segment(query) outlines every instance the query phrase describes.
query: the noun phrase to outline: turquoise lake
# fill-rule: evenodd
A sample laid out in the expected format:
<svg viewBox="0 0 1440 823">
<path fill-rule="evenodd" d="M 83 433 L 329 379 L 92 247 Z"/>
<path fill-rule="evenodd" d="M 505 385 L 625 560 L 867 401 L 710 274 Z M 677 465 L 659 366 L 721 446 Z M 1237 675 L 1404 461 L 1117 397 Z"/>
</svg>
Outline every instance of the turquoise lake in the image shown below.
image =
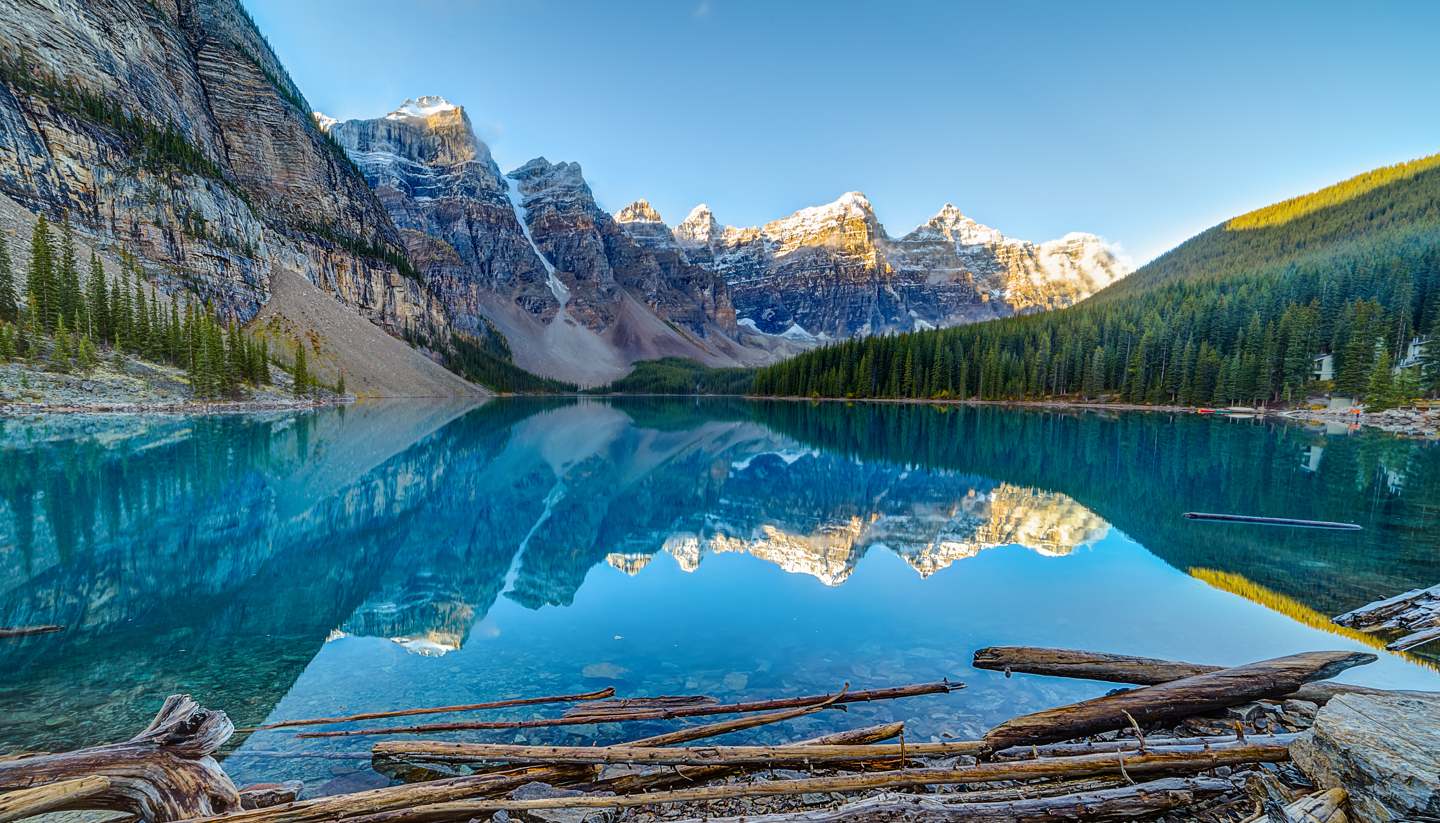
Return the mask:
<svg viewBox="0 0 1440 823">
<path fill-rule="evenodd" d="M 702 693 L 724 699 L 768 698 L 953 678 L 968 685 L 954 694 L 852 706 L 733 736 L 733 742 L 789 740 L 891 719 L 905 719 L 909 740 L 973 736 L 1013 715 L 1104 693 L 1113 685 L 976 671 L 968 663 L 975 648 L 1001 644 L 1065 646 L 1227 665 L 1312 649 L 1368 649 L 1381 659 L 1340 679 L 1393 688 L 1440 689 L 1436 644 L 1403 655 L 1329 624 L 1328 617 L 1399 591 L 1440 582 L 1440 444 L 1258 420 L 962 407 L 638 400 L 499 400 L 475 407 L 390 402 L 308 412 L 204 417 L 41 417 L 0 422 L 0 626 L 62 624 L 65 632 L 0 642 L 0 754 L 70 748 L 128 737 L 145 725 L 168 693 L 187 692 L 246 726 L 284 719 L 614 688 L 623 696 Z M 287 730 L 236 736 L 224 763 L 239 783 L 303 776 L 312 794 L 384 784 L 361 755 L 381 736 L 302 740 Z M 614 742 L 675 727 L 657 723 L 454 733 L 445 739 L 573 743 Z M 1209 524 L 1184 520 L 1186 510 L 1352 521 L 1364 531 L 1336 532 Z M 563 705 L 413 719 L 408 722 L 556 716 Z"/>
</svg>

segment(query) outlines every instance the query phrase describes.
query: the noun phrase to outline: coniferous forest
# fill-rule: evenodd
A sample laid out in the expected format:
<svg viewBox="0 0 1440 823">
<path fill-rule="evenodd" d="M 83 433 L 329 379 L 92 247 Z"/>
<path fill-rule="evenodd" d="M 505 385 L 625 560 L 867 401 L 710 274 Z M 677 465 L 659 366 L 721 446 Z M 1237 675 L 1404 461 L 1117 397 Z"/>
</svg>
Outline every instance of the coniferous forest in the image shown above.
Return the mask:
<svg viewBox="0 0 1440 823">
<path fill-rule="evenodd" d="M 1299 402 L 1318 389 L 1360 399 L 1376 409 L 1440 392 L 1440 345 L 1426 345 L 1420 364 L 1396 370 L 1415 338 L 1440 339 L 1440 154 L 1383 169 L 1242 216 L 1203 232 L 1088 300 L 1063 310 L 941 330 L 845 341 L 757 371 L 753 392 L 770 396 L 1016 400 L 1058 397 L 1191 406 Z M 1316 357 L 1333 355 L 1333 374 L 1319 382 Z"/>
<path fill-rule="evenodd" d="M 69 220 L 62 223 L 58 237 L 42 213 L 31 234 L 24 301 L 20 297 L 15 265 L 6 238 L 0 233 L 0 362 L 19 361 L 42 364 L 55 372 L 92 372 L 105 352 L 185 369 L 194 397 L 204 399 L 237 397 L 245 385 L 258 386 L 271 383 L 269 343 L 246 336 L 234 322 L 222 322 L 207 304 L 165 298 L 147 280 L 137 263 L 123 254 L 119 278 L 108 280 L 98 257 L 93 254 L 82 269 Z M 293 368 L 296 394 L 306 394 L 316 386 L 305 364 L 301 345 Z"/>
</svg>

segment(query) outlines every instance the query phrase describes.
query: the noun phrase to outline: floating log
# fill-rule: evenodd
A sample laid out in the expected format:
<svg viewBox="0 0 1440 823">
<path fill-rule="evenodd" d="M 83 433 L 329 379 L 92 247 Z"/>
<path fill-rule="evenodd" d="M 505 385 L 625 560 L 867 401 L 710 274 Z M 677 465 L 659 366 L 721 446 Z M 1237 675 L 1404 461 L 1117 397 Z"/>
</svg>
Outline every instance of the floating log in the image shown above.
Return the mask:
<svg viewBox="0 0 1440 823">
<path fill-rule="evenodd" d="M 586 764 L 785 766 L 895 760 L 911 757 L 943 757 L 978 753 L 983 748 L 983 741 L 873 745 L 815 745 L 664 747 L 625 744 L 609 746 L 571 746 L 484 744 L 418 741 L 390 741 L 377 744 L 372 751 L 378 756 L 405 758 L 419 755 L 431 762 L 502 762 L 527 765 Z"/>
<path fill-rule="evenodd" d="M 700 695 L 690 696 L 662 696 L 598 700 L 582 703 L 566 711 L 566 715 L 575 715 L 592 716 L 616 711 L 623 712 L 639 710 L 672 709 L 708 705 L 717 705 L 720 701 L 713 697 Z"/>
<path fill-rule="evenodd" d="M 707 766 L 690 769 L 660 769 L 634 774 L 623 775 L 595 782 L 584 787 L 589 791 L 606 791 L 619 794 L 658 790 L 704 782 L 727 776 L 742 770 L 738 767 L 726 766 Z M 856 745 L 874 743 L 894 738 L 903 732 L 904 723 L 896 722 L 840 732 L 800 741 L 797 745 Z"/>
<path fill-rule="evenodd" d="M 1292 693 L 1303 683 L 1331 677 L 1346 669 L 1375 661 L 1377 656 L 1367 653 L 1335 651 L 1302 653 L 1208 673 L 1050 709 L 1006 721 L 984 735 L 992 752 L 1014 746 L 1057 742 L 1127 727 L 1134 723 L 1150 723 L 1181 719 L 1260 699 L 1281 697 Z"/>
<path fill-rule="evenodd" d="M 1185 512 L 1182 517 L 1189 520 L 1289 527 L 1356 531 L 1364 529 L 1361 525 L 1350 523 L 1289 518 L 1194 512 Z"/>
<path fill-rule="evenodd" d="M 105 793 L 111 789 L 111 782 L 107 777 L 95 775 L 51 783 L 32 788 L 0 793 L 0 823 L 6 823 L 65 808 L 74 808 L 80 801 Z"/>
<path fill-rule="evenodd" d="M 976 668 L 1003 671 L 1008 675 L 1014 672 L 1140 685 L 1156 685 L 1202 674 L 1220 671 L 1225 667 L 1126 655 L 1053 648 L 1017 646 L 1000 646 L 979 649 L 974 653 L 973 664 Z M 1386 690 L 1328 682 L 1315 682 L 1303 685 L 1285 697 L 1323 704 L 1338 694 L 1391 694 Z"/>
<path fill-rule="evenodd" d="M 519 698 L 468 704 L 362 713 L 342 716 L 281 721 L 237 730 L 242 733 L 292 727 L 343 723 L 383 718 L 470 711 L 561 702 L 586 701 L 607 697 L 614 694 L 614 687 L 587 693 L 528 698 Z"/>
<path fill-rule="evenodd" d="M 249 785 L 239 790 L 241 809 L 259 809 L 295 801 L 303 790 L 304 782 L 297 780 L 276 783 L 262 783 Z"/>
<path fill-rule="evenodd" d="M 1280 762 L 1289 758 L 1284 746 L 1258 746 L 1243 744 L 1218 747 L 1202 753 L 1105 754 L 984 764 L 954 769 L 912 769 L 873 773 L 734 784 L 615 796 L 586 795 L 526 800 L 481 800 L 445 802 L 401 808 L 374 814 L 340 814 L 337 818 L 359 823 L 461 823 L 492 812 L 569 808 L 623 808 L 682 802 L 701 802 L 739 798 L 856 791 L 934 785 L 949 785 L 1062 777 L 1069 778 L 1122 774 L 1130 776 L 1193 772 L 1254 762 Z M 220 819 L 228 823 L 241 823 L 238 816 Z"/>
<path fill-rule="evenodd" d="M 125 811 L 155 823 L 224 813 L 239 808 L 239 795 L 234 785 L 212 757 L 234 729 L 224 712 L 205 709 L 187 695 L 173 695 L 167 698 L 156 717 L 143 731 L 126 741 L 62 753 L 38 755 L 0 762 L 0 791 L 31 788 L 93 775 L 107 778 L 110 785 L 104 790 L 61 807 Z"/>
<path fill-rule="evenodd" d="M 1433 628 L 1424 629 L 1397 639 L 1387 644 L 1387 650 L 1396 651 L 1407 651 L 1440 639 L 1440 624 Z"/>
<path fill-rule="evenodd" d="M 65 627 L 60 625 L 38 625 L 34 626 L 10 627 L 0 627 L 0 639 L 51 633 L 63 631 Z"/>
<path fill-rule="evenodd" d="M 1232 791 L 1234 787 L 1227 780 L 1205 777 L 1169 778 L 1121 787 L 1110 787 L 1055 796 L 1036 797 L 994 802 L 975 802 L 963 794 L 947 797 L 920 795 L 882 795 L 854 802 L 837 808 L 734 817 L 689 818 L 676 823 L 877 823 L 881 821 L 905 821 L 909 823 L 943 823 L 977 821 L 1128 820 L 1151 817 Z"/>
<path fill-rule="evenodd" d="M 366 729 L 300 733 L 298 737 L 307 738 L 388 734 L 414 734 L 466 730 L 484 730 L 545 727 L 666 719 L 736 713 L 747 713 L 816 705 L 829 700 L 836 695 L 813 695 L 801 697 L 665 709 L 655 709 L 607 713 L 595 716 L 568 716 L 521 721 L 491 721 L 440 723 Z M 846 703 L 874 701 L 923 695 L 947 693 L 964 688 L 964 683 L 945 680 L 937 682 L 850 692 L 833 702 Z"/>
</svg>

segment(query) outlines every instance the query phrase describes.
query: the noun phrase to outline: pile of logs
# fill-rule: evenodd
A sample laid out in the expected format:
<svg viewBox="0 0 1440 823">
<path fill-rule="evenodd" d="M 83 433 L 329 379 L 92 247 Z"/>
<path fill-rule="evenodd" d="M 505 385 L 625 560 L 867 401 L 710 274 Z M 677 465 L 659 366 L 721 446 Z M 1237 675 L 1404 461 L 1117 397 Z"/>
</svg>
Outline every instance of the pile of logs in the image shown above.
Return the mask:
<svg viewBox="0 0 1440 823">
<path fill-rule="evenodd" d="M 952 681 L 727 704 L 702 695 L 615 698 L 612 691 L 287 721 L 256 728 L 304 728 L 377 719 L 573 702 L 561 716 L 527 720 L 450 722 L 298 732 L 296 736 L 419 735 L 447 732 L 662 720 L 734 715 L 608 746 L 551 746 L 408 739 L 378 741 L 371 749 L 373 768 L 402 782 L 384 788 L 301 800 L 296 786 L 270 784 L 237 789 L 213 756 L 234 729 L 223 713 L 202 708 L 186 696 L 171 697 L 149 727 L 128 741 L 71 752 L 0 760 L 0 823 L 55 809 L 104 809 L 130 813 L 140 820 L 203 823 L 432 823 L 501 820 L 551 820 L 555 810 L 596 810 L 628 820 L 664 808 L 667 819 L 778 823 L 880 821 L 1193 819 L 1346 821 L 1344 792 L 1315 790 L 1287 763 L 1302 721 L 1259 724 L 1244 709 L 1262 700 L 1312 707 L 1344 692 L 1373 692 L 1321 681 L 1377 658 L 1361 652 L 1308 652 L 1230 668 L 1084 652 L 1016 647 L 983 649 L 974 655 L 977 668 L 1119 682 L 1139 687 L 1005 721 L 975 741 L 909 742 L 902 723 L 865 727 L 777 746 L 690 745 L 722 734 L 774 724 L 860 702 L 954 693 L 964 686 Z"/>
<path fill-rule="evenodd" d="M 1368 632 L 1400 635 L 1387 644 L 1387 649 L 1394 651 L 1406 651 L 1440 639 L 1440 584 L 1426 589 L 1417 589 L 1372 603 L 1334 618 L 1334 623 Z"/>
</svg>

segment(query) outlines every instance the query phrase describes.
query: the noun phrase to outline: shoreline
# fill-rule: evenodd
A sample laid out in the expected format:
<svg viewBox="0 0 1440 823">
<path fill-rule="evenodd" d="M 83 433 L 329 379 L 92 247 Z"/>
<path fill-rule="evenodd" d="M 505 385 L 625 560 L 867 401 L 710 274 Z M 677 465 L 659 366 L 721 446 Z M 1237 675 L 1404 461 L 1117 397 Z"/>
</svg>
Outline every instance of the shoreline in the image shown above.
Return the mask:
<svg viewBox="0 0 1440 823">
<path fill-rule="evenodd" d="M 357 402 L 355 396 L 289 401 L 275 400 L 204 402 L 187 401 L 176 403 L 112 403 L 88 405 L 66 404 L 58 405 L 0 402 L 0 418 L 19 418 L 43 415 L 83 415 L 87 414 L 132 415 L 164 414 L 169 415 L 205 415 L 238 414 L 280 411 L 295 411 L 347 405 Z"/>
</svg>

